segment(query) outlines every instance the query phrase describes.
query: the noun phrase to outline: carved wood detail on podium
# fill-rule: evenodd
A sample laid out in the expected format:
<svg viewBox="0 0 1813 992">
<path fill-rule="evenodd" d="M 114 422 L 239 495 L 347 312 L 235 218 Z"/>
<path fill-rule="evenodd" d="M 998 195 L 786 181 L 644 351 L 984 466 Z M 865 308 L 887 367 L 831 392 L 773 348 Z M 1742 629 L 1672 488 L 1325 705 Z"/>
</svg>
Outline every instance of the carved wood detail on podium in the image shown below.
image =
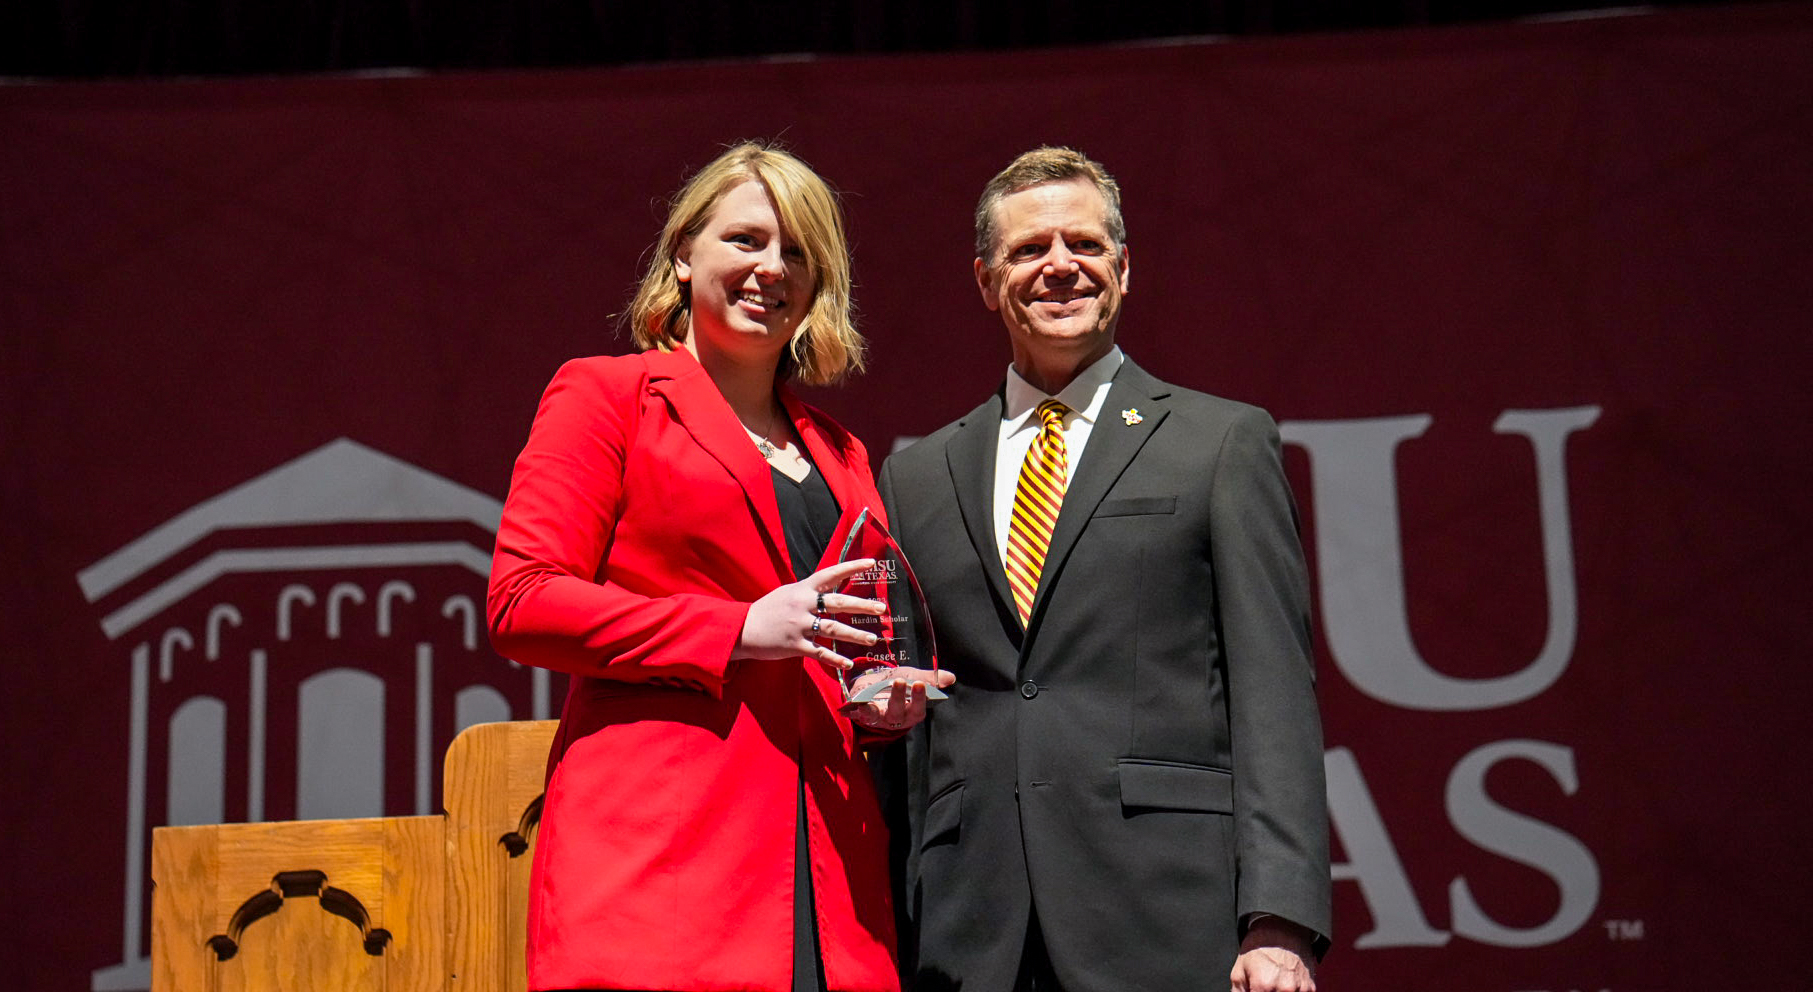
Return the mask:
<svg viewBox="0 0 1813 992">
<path fill-rule="evenodd" d="M 450 990 L 457 992 L 524 992 L 529 870 L 541 809 L 547 759 L 557 722 L 477 726 L 453 741 L 444 767 L 449 859 L 449 919 L 453 940 L 450 950 Z M 511 733 L 489 731 L 488 726 L 525 728 Z"/>
<path fill-rule="evenodd" d="M 154 992 L 269 992 L 322 989 L 393 992 L 520 992 L 527 986 L 523 968 L 529 864 L 539 816 L 545 761 L 556 725 L 555 721 L 479 724 L 454 740 L 444 766 L 445 815 L 158 828 L 153 834 L 152 985 Z"/>
<path fill-rule="evenodd" d="M 386 929 L 372 927 L 370 915 L 362 903 L 348 892 L 328 885 L 326 873 L 315 870 L 278 872 L 269 887 L 250 897 L 234 913 L 226 933 L 213 936 L 206 941 L 222 962 L 237 954 L 244 931 L 251 923 L 277 912 L 289 898 L 314 896 L 322 910 L 350 921 L 360 930 L 362 948 L 370 955 L 381 955 L 391 936 Z"/>
<path fill-rule="evenodd" d="M 518 857 L 527 852 L 531 844 L 533 832 L 538 825 L 541 817 L 545 793 L 535 797 L 525 809 L 516 829 L 504 834 L 499 840 L 512 858 Z"/>
</svg>

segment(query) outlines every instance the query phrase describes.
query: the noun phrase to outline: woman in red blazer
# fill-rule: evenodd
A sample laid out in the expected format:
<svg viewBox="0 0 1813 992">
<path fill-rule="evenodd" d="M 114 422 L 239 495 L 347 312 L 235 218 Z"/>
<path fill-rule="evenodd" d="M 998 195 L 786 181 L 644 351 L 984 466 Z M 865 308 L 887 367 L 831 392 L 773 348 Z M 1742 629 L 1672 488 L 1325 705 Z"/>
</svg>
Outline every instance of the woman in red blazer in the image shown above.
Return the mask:
<svg viewBox="0 0 1813 992">
<path fill-rule="evenodd" d="M 846 718 L 836 670 L 850 662 L 813 638 L 872 641 L 830 614 L 881 613 L 881 604 L 832 592 L 865 562 L 824 569 L 797 535 L 806 513 L 785 487 L 818 487 L 817 524 L 881 505 L 862 443 L 786 389 L 786 379 L 825 384 L 861 367 L 863 343 L 850 324 L 848 255 L 836 196 L 803 162 L 779 150 L 749 143 L 732 149 L 695 175 L 679 193 L 628 316 L 641 354 L 569 361 L 548 386 L 514 473 L 499 532 L 487 602 L 492 643 L 507 658 L 572 674 L 553 753 L 531 880 L 528 961 L 530 989 L 731 990 L 898 990 L 884 826 L 861 749 L 924 718 L 924 683 L 949 684 L 950 676 L 901 668 L 887 699 Z"/>
</svg>

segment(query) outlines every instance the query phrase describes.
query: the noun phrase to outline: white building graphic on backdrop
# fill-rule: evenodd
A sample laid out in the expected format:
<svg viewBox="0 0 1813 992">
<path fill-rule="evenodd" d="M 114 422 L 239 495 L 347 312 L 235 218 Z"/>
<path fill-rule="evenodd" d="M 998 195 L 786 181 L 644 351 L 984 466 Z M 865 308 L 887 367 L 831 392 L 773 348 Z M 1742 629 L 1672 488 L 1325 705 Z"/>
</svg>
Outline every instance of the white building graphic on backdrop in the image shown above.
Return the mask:
<svg viewBox="0 0 1813 992">
<path fill-rule="evenodd" d="M 131 662 L 122 958 L 119 964 L 93 971 L 94 992 L 149 989 L 149 963 L 144 947 L 150 827 L 275 818 L 311 819 L 432 812 L 441 751 L 454 734 L 471 723 L 548 716 L 549 673 L 502 663 L 482 644 L 482 597 L 501 506 L 495 499 L 343 437 L 193 507 L 90 566 L 77 576 L 85 597 L 102 611 L 101 628 Z M 293 733 L 294 767 L 267 759 L 267 749 L 287 756 Z"/>
</svg>

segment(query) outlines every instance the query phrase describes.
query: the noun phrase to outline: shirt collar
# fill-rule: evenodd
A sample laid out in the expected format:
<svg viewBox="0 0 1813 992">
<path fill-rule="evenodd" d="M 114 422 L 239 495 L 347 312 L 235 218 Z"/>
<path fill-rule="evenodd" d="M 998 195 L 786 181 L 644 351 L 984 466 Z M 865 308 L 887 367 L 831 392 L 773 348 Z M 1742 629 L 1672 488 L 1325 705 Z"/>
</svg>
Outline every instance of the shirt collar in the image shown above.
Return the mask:
<svg viewBox="0 0 1813 992">
<path fill-rule="evenodd" d="M 1057 399 L 1083 419 L 1093 424 L 1106 398 L 1110 384 L 1124 359 L 1122 350 L 1116 344 L 1102 357 L 1081 371 L 1056 395 L 1048 394 L 1026 382 L 1013 367 L 1009 366 L 1006 379 L 1003 421 L 1012 434 L 1028 421 L 1033 410 L 1048 397 Z"/>
</svg>

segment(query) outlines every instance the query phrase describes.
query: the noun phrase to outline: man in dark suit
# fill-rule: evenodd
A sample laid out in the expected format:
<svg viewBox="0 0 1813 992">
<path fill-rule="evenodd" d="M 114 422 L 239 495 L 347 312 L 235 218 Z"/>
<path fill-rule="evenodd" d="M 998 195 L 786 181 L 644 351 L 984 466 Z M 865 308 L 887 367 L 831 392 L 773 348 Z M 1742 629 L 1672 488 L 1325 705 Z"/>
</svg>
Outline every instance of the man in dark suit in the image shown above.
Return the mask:
<svg viewBox="0 0 1813 992">
<path fill-rule="evenodd" d="M 1305 570 L 1274 423 L 1264 410 L 1161 383 L 1123 356 L 1114 339 L 1130 268 L 1117 184 L 1098 164 L 1069 149 L 1043 148 L 1024 154 L 988 184 L 977 210 L 976 278 L 984 303 L 1003 317 L 1014 356 L 1004 387 L 967 415 L 886 462 L 880 486 L 895 530 L 929 599 L 942 663 L 958 675 L 957 689 L 905 743 L 906 909 L 917 925 L 916 985 L 921 992 L 1192 990 L 1217 988 L 1224 975 L 1238 992 L 1306 992 L 1331 928 L 1325 789 L 1310 643 Z"/>
</svg>

